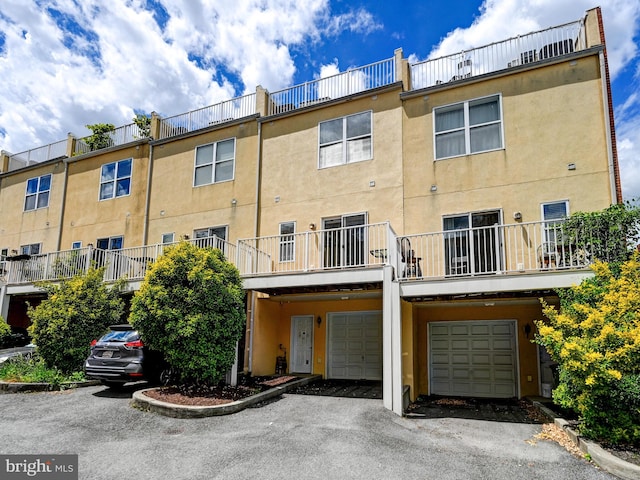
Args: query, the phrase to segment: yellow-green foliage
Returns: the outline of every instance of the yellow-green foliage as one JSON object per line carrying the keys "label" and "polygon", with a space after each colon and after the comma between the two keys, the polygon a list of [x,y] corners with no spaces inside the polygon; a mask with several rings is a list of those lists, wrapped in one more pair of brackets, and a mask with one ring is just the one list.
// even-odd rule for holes
{"label": "yellow-green foliage", "polygon": [[559,292],[561,303],[560,312],[545,303],[543,311],[548,320],[536,322],[538,329],[537,342],[545,346],[554,360],[558,363],[559,385],[554,391],[554,400],[564,407],[572,408],[579,413],[582,422],[581,431],[584,435],[614,443],[627,443],[640,444],[640,263],[636,257],[614,268],[604,263],[596,263],[593,267],[596,276],[584,281],[579,285]]}
{"label": "yellow-green foliage", "polygon": [[33,324],[29,329],[40,355],[49,367],[56,367],[64,373],[81,371],[89,351],[90,342],[105,333],[109,325],[120,323],[124,308],[119,292],[121,284],[108,288],[103,281],[104,268],[96,269],[91,268],[86,275],[79,275],[63,281],[58,285],[45,283],[39,285],[47,294],[47,298],[34,308],[30,306],[27,312]]}
{"label": "yellow-green foliage", "polygon": [[0,346],[2,346],[3,345],[5,341],[7,341],[11,334],[11,330],[10,326],[6,323],[2,316],[0,316]]}
{"label": "yellow-green foliage", "polygon": [[187,242],[182,242],[169,248],[150,268],[139,291],[135,294],[132,304],[130,322],[140,333],[145,344],[154,350],[161,352],[183,382],[202,382],[215,383],[221,379],[234,362],[236,346],[244,327],[244,295],[238,270],[226,260],[220,249],[200,248]]}

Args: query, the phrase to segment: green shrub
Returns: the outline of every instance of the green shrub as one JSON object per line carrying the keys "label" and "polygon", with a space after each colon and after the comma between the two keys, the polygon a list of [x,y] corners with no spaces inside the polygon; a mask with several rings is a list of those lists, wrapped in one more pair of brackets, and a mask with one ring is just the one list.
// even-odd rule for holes
{"label": "green shrub", "polygon": [[59,389],[64,382],[82,381],[86,379],[83,372],[76,372],[72,374],[65,374],[56,368],[48,367],[42,358],[36,355],[32,358],[16,357],[11,359],[0,365],[0,379],[9,382],[38,383],[49,383],[52,389]]}
{"label": "green shrub", "polygon": [[0,348],[8,342],[11,336],[11,330],[10,326],[6,323],[2,316],[0,316]]}
{"label": "green shrub", "polygon": [[579,285],[559,292],[561,305],[559,311],[545,304],[544,313],[548,320],[536,322],[538,328],[537,343],[546,347],[551,356],[558,364],[559,384],[553,393],[554,400],[561,406],[575,410],[579,414],[581,422],[580,431],[584,436],[614,444],[625,443],[640,446],[640,264],[637,256],[619,265],[615,269],[604,263],[597,263],[593,266],[595,277],[585,280]]}
{"label": "green shrub", "polygon": [[193,382],[218,383],[234,362],[237,342],[242,332],[245,318],[243,301],[244,297],[238,270],[226,260],[220,249],[200,248],[186,242],[169,248],[150,268],[139,291],[133,297],[130,322],[140,333],[143,340],[147,346],[162,353],[182,382]]}
{"label": "green shrub", "polygon": [[120,297],[121,283],[109,288],[103,282],[104,268],[97,269],[91,268],[86,275],[80,275],[61,281],[59,285],[44,283],[38,284],[47,294],[47,298],[34,308],[30,306],[28,312],[32,324],[29,330],[38,349],[38,353],[49,367],[54,367],[65,373],[81,371],[88,353],[91,340],[98,338],[107,330],[109,325],[120,323],[124,308],[123,302]]}

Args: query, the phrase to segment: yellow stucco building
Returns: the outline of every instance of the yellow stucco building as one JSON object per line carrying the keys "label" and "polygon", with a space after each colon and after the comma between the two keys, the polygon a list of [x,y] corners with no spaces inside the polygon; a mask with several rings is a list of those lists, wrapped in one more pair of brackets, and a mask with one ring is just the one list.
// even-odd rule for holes
{"label": "yellow stucco building", "polygon": [[277,359],[286,353],[289,373],[382,381],[384,406],[400,414],[406,401],[422,394],[498,397],[540,395],[553,380],[546,355],[533,344],[534,320],[542,318],[539,297],[556,303],[555,288],[567,287],[589,275],[590,256],[563,238],[563,219],[573,212],[600,210],[621,199],[606,54],[600,9],[592,9],[579,21],[445,57],[411,64],[398,49],[390,59],[273,93],[258,86],[255,93],[164,119],[154,113],[147,135],[129,125],[115,129],[108,147],[90,151],[83,140],[71,137],[47,148],[3,155],[0,176],[0,244],[3,275],[0,312],[13,325],[25,325],[24,301],[39,294],[32,282],[65,275],[51,265],[72,264],[79,258],[98,258],[108,266],[104,281],[126,276],[131,290],[137,289],[147,268],[167,244],[183,239],[221,248],[240,271],[247,294],[247,331],[239,356],[242,369],[257,376],[275,373]]}

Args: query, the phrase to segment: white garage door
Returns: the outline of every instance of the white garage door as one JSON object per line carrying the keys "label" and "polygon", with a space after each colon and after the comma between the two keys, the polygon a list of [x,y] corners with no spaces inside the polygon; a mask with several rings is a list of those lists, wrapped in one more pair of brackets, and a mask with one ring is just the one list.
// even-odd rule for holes
{"label": "white garage door", "polygon": [[516,372],[517,356],[514,321],[459,321],[457,322],[434,322],[429,324],[429,347],[430,393],[436,395],[468,396],[506,398],[517,396],[517,376]]}
{"label": "white garage door", "polygon": [[328,313],[327,377],[337,379],[359,379],[382,380],[382,317],[381,312],[344,312],[346,313]]}

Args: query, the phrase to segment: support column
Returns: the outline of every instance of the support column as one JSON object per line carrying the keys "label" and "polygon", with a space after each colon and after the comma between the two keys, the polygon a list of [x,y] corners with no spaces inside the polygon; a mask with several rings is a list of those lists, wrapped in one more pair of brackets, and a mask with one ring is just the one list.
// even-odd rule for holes
{"label": "support column", "polygon": [[398,282],[393,280],[394,267],[388,265],[383,268],[383,406],[401,416],[403,412],[402,397],[402,350],[400,304],[400,291]]}

